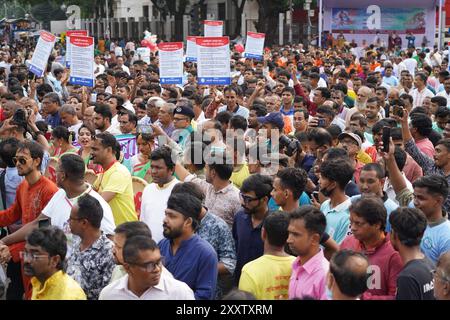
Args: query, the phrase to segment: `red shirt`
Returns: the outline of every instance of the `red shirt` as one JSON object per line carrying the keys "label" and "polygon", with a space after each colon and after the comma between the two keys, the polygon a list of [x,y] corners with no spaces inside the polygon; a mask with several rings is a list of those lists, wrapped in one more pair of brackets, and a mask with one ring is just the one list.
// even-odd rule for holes
{"label": "red shirt", "polygon": [[395,299],[397,284],[397,278],[399,273],[403,267],[403,263],[399,254],[392,246],[388,235],[376,248],[366,249],[363,244],[352,235],[350,235],[345,238],[340,247],[340,249],[349,249],[363,253],[367,256],[369,261],[370,277],[368,281],[369,289],[362,295],[362,299],[367,300],[391,300]]}
{"label": "red shirt", "polygon": [[[58,190],[57,185],[43,175],[34,185],[30,186],[25,178],[17,188],[15,201],[11,207],[0,212],[0,228],[14,223],[20,219],[24,225],[36,219],[52,197]],[[14,262],[20,262],[19,252],[23,250],[25,243],[21,242],[10,245],[9,248]]]}

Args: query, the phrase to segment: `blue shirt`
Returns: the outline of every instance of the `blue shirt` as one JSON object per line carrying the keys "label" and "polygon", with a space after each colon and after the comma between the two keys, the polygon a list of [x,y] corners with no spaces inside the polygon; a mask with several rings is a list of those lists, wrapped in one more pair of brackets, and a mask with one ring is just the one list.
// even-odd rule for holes
{"label": "blue shirt", "polygon": [[[300,206],[305,205],[310,205],[311,203],[311,201],[307,194],[304,191],[301,195],[301,196],[299,199],[299,204]],[[268,207],[270,211],[278,211],[280,208],[280,206],[278,206],[273,198],[271,197],[268,203]]]}
{"label": "blue shirt", "polygon": [[251,215],[245,213],[244,209],[240,209],[235,215],[233,223],[232,231],[236,246],[236,252],[237,260],[235,272],[235,277],[236,283],[238,283],[241,273],[243,267],[246,263],[256,259],[263,255],[264,251],[264,244],[261,237],[261,231],[263,222],[254,228],[252,222]]}
{"label": "blue shirt", "polygon": [[196,233],[211,245],[217,253],[219,262],[222,262],[227,270],[232,274],[233,274],[236,264],[236,260],[235,245],[231,230],[223,219],[216,215],[208,211],[201,221]]}
{"label": "blue shirt", "polygon": [[171,272],[175,279],[186,283],[192,289],[197,300],[209,300],[214,299],[218,273],[217,268],[218,261],[216,253],[213,248],[208,242],[197,235],[193,235],[191,238],[182,242],[175,255],[173,255],[170,240],[166,238],[159,242],[159,246],[161,253],[165,260],[165,267]]}
{"label": "blue shirt", "polygon": [[18,172],[16,167],[8,167],[4,170],[6,170],[5,178],[6,204],[6,209],[8,208],[14,203],[16,195],[16,190],[19,184],[23,181],[24,177],[18,176]]}
{"label": "blue shirt", "polygon": [[47,124],[51,126],[52,128],[53,129],[58,126],[62,125],[62,122],[60,116],[59,111],[52,115],[48,115],[47,119],[46,117]]}
{"label": "blue shirt", "polygon": [[349,209],[351,204],[351,200],[350,198],[331,209],[331,203],[329,199],[323,202],[320,209],[324,214],[327,222],[326,231],[339,245],[348,234],[350,221],[349,220],[350,214]]}
{"label": "blue shirt", "polygon": [[428,225],[425,231],[421,242],[420,247],[425,256],[431,260],[435,265],[440,255],[450,250],[450,222],[447,218],[440,223]]}

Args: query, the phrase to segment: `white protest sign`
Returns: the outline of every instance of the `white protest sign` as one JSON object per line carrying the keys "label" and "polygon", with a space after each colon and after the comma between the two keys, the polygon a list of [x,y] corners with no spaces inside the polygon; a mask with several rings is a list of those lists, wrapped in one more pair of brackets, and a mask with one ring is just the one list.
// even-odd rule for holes
{"label": "white protest sign", "polygon": [[72,47],[71,58],[70,83],[74,85],[78,85],[92,87],[94,86],[94,37],[78,36],[70,36],[70,42]]}
{"label": "white protest sign", "polygon": [[201,85],[229,85],[231,82],[230,61],[229,37],[206,37],[202,38],[200,37],[196,39],[197,49],[197,60],[198,82]]}
{"label": "white protest sign", "polygon": [[183,80],[183,42],[167,42],[165,43],[160,43],[158,46],[159,51],[160,73],[160,84],[182,84]]}
{"label": "white protest sign", "polygon": [[207,37],[222,37],[223,35],[223,21],[208,20],[204,20],[204,36]]}
{"label": "white protest sign", "polygon": [[140,60],[144,61],[145,63],[150,64],[150,60],[151,52],[149,48],[145,47],[140,47],[136,49],[136,52]]}
{"label": "white protest sign", "polygon": [[34,51],[30,64],[29,70],[33,73],[38,77],[42,77],[46,68],[49,57],[55,44],[56,38],[53,34],[46,31],[41,31],[39,39]]}
{"label": "white protest sign", "polygon": [[186,61],[191,62],[196,62],[197,60],[197,51],[196,38],[198,37],[192,36],[188,36],[187,38],[186,57]]}
{"label": "white protest sign", "polygon": [[263,53],[265,37],[265,34],[263,33],[247,32],[247,39],[246,41],[244,57],[258,60],[262,60],[263,58]]}
{"label": "white protest sign", "polygon": [[68,30],[66,33],[66,67],[69,68],[70,68],[71,46],[70,43],[70,37],[73,36],[88,36],[88,31],[86,30]]}

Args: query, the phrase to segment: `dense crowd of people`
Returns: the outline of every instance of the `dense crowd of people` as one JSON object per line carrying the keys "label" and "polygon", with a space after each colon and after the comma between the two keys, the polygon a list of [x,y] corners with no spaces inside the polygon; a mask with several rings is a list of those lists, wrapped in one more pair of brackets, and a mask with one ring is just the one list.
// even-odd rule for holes
{"label": "dense crowd of people", "polygon": [[247,299],[336,300],[450,300],[450,193],[450,76],[447,58],[441,50],[410,46],[404,50],[394,40],[387,47],[379,41],[366,46],[345,42],[340,34],[337,41],[327,39],[325,49],[299,45],[275,46],[265,49],[262,61],[248,59],[232,46],[230,60],[231,84],[227,86],[198,85],[196,63],[185,61],[182,85],[161,85],[159,79],[159,57],[154,51],[148,61],[140,60],[134,42],[101,42],[95,50],[94,88],[70,84],[70,70],[64,66],[64,43],[56,43],[43,78],[28,72],[34,45],[31,41],[4,43],[0,51],[0,197],[0,295],[9,300],[31,299],[212,300],[241,296]]}

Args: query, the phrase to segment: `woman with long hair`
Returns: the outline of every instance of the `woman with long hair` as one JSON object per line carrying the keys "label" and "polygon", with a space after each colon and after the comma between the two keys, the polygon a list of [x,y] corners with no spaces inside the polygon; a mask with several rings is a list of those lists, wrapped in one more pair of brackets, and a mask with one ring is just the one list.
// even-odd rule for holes
{"label": "woman with long hair", "polygon": [[53,129],[51,141],[52,143],[50,155],[57,158],[66,153],[77,153],[77,148],[73,145],[74,133],[69,131],[66,127],[62,126],[58,126]]}

